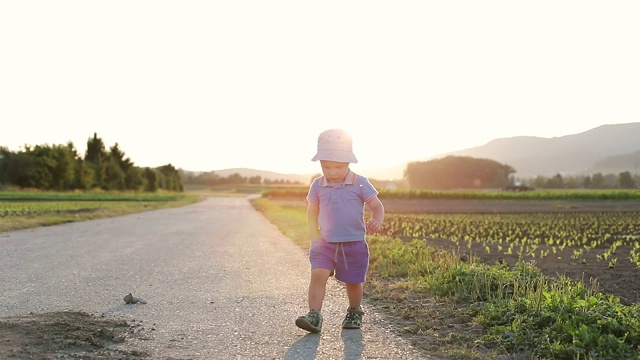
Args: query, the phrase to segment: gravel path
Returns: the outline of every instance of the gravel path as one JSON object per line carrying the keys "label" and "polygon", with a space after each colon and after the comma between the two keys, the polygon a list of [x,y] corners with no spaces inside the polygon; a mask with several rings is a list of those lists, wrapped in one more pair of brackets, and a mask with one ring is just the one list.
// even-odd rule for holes
{"label": "gravel path", "polygon": [[[293,319],[306,312],[306,292],[309,270],[306,254],[252,208],[246,198],[209,198],[199,203],[176,209],[168,209],[110,218],[12,232],[0,234],[0,317],[67,310],[77,311],[139,323],[145,330],[145,337],[125,342],[121,347],[148,352],[155,359],[424,359],[401,338],[394,335],[382,316],[367,308],[363,329],[344,331],[340,328],[347,302],[342,286],[334,280],[330,280],[324,309],[325,321],[322,334],[309,334],[295,327]],[[130,292],[146,300],[148,304],[124,304],[123,297]]]}

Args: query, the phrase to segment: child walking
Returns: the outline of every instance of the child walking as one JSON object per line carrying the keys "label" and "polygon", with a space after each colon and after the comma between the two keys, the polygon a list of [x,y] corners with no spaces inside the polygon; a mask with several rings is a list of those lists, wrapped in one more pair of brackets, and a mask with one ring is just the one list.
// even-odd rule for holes
{"label": "child walking", "polygon": [[[323,175],[312,182],[307,195],[308,206],[307,211],[308,233],[311,244],[309,251],[309,258],[311,265],[311,273],[308,291],[308,301],[309,311],[306,315],[298,317],[295,322],[296,326],[307,331],[316,333],[321,331],[323,319],[321,311],[325,295],[328,278],[335,273],[336,279],[345,283],[349,304],[342,328],[347,329],[360,329],[364,313],[361,306],[363,298],[363,288],[369,264],[369,250],[365,234],[379,231],[383,222],[385,213],[383,205],[378,197],[378,192],[366,177],[355,174],[348,165],[358,162],[353,152],[351,135],[342,129],[331,129],[323,132],[318,137],[317,152],[312,161],[320,161]],[[365,222],[365,204],[369,209],[372,217]]]}

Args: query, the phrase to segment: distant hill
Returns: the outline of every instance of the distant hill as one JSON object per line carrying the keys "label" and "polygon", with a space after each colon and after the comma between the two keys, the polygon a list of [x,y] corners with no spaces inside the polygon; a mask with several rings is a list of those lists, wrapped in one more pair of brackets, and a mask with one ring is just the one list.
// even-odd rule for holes
{"label": "distant hill", "polygon": [[[426,161],[451,155],[490,159],[512,166],[516,171],[516,177],[528,178],[540,175],[545,176],[577,174],[591,175],[599,172],[605,174],[629,171],[633,174],[640,170],[640,122],[632,123],[603,125],[581,133],[551,138],[524,136],[495,139],[484,145],[425,158],[418,161]],[[307,185],[314,174],[283,174],[262,170],[237,168],[233,169],[214,170],[221,176],[227,176],[237,173],[244,177],[260,176],[264,179],[297,181]],[[378,180],[398,180],[403,178],[408,161],[391,167],[366,169],[355,168],[356,173]]]}
{"label": "distant hill", "polygon": [[622,171],[629,171],[633,174],[637,173],[640,169],[640,150],[632,153],[608,157],[601,160],[595,162],[593,170],[594,172],[609,173],[618,173]]}
{"label": "distant hill", "polygon": [[538,175],[549,176],[557,174],[592,174],[597,172],[616,173],[627,171],[634,172],[640,164],[639,160],[640,144],[640,122],[623,124],[603,125],[582,133],[551,138],[531,137],[524,136],[496,139],[482,146],[448,153],[443,155],[467,156],[491,159],[511,166],[516,170],[519,177],[533,177]]}
{"label": "distant hill", "polygon": [[[550,138],[527,136],[521,136],[495,139],[484,145],[424,158],[416,161],[426,161],[451,155],[491,159],[511,166],[517,171],[516,176],[526,178],[538,176],[552,176],[556,174],[585,174],[589,175],[600,172],[604,174],[612,173],[617,174],[624,171],[629,171],[633,173],[640,170],[640,122],[623,124],[603,125],[582,133]],[[360,170],[359,173],[368,177],[382,180],[393,179],[402,179],[407,163],[402,163],[395,166],[385,168]]]}

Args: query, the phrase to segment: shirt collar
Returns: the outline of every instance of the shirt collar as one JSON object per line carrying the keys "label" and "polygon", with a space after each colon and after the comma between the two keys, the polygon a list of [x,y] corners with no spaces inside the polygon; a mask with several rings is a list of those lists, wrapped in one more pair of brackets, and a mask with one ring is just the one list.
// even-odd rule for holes
{"label": "shirt collar", "polygon": [[[346,176],[345,179],[342,183],[342,184],[347,185],[351,185],[355,184],[357,177],[355,173],[350,170]],[[323,175],[320,180],[320,186],[322,187],[326,187],[330,185],[325,176]],[[334,185],[336,184],[331,184]]]}

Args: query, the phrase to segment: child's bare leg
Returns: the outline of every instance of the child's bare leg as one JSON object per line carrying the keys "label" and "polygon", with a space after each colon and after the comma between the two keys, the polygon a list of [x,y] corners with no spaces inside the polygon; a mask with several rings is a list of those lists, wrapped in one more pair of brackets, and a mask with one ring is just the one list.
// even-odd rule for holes
{"label": "child's bare leg", "polygon": [[308,292],[308,297],[309,309],[313,311],[319,311],[321,310],[326,290],[326,284],[330,275],[331,270],[319,268],[311,270],[311,277]]}
{"label": "child's bare leg", "polygon": [[363,297],[363,283],[347,283],[346,286],[347,294],[349,301],[349,305],[351,308],[360,309]]}

